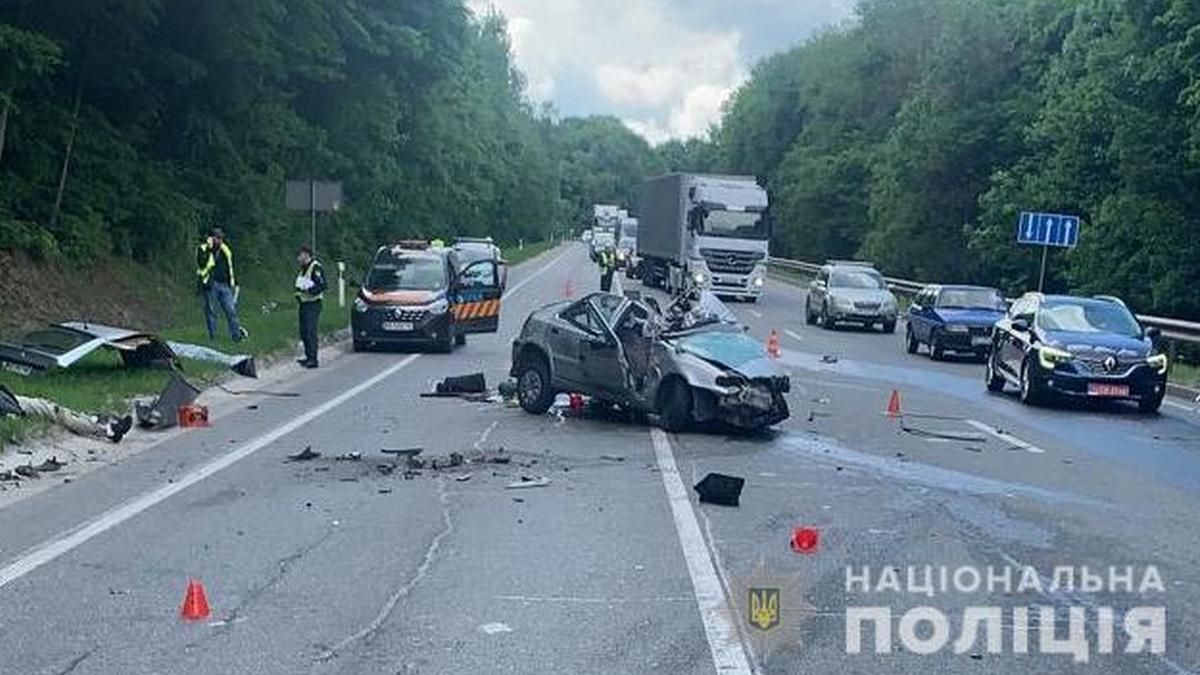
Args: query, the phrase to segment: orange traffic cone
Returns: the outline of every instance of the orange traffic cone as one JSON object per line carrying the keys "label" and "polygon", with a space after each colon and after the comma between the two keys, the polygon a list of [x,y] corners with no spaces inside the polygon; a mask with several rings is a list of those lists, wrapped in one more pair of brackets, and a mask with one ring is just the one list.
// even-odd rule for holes
{"label": "orange traffic cone", "polygon": [[780,342],[778,333],[776,330],[772,330],[769,335],[766,347],[767,352],[769,357],[773,359],[778,359],[781,355]]}
{"label": "orange traffic cone", "polygon": [[564,290],[564,297],[568,299],[573,298],[575,293],[574,289],[573,280],[568,279],[565,285]]}
{"label": "orange traffic cone", "polygon": [[210,610],[203,584],[195,579],[190,579],[187,588],[181,612],[182,618],[189,621],[203,620],[209,617]]}
{"label": "orange traffic cone", "polygon": [[887,408],[886,413],[889,418],[898,418],[902,416],[901,407],[901,398],[898,390],[894,389],[891,395]]}

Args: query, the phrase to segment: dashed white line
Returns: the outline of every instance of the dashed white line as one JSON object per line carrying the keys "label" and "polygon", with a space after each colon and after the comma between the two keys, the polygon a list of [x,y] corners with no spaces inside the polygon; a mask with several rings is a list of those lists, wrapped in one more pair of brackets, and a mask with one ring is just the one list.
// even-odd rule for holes
{"label": "dashed white line", "polygon": [[[0,589],[9,584],[186,489],[227,468],[333,410],[415,362],[422,355],[414,353],[366,380],[234,450],[199,467],[170,483],[134,498],[69,531],[62,533],[25,553],[0,569]],[[503,296],[509,297],[556,265],[572,251],[568,250],[509,289]]]}
{"label": "dashed white line", "polygon": [[992,426],[976,420],[969,419],[965,421],[967,424],[1012,446],[1034,454],[1044,454],[1045,450],[1024,441],[1014,436]]}
{"label": "dashed white line", "polygon": [[785,329],[785,333],[790,337],[798,341],[803,342],[803,337],[798,333],[790,329]]}
{"label": "dashed white line", "polygon": [[754,316],[759,319],[763,319],[763,313],[759,311],[754,309],[749,309],[750,313]]}
{"label": "dashed white line", "polygon": [[717,672],[750,675],[754,673],[733,621],[725,591],[678,470],[667,434],[661,430],[653,429],[651,433],[658,467],[671,509],[676,529],[691,580],[712,656]]}

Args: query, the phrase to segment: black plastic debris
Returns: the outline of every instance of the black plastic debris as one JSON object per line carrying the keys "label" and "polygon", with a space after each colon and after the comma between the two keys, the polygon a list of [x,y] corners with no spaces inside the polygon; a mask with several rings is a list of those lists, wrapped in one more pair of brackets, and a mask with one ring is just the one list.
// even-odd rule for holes
{"label": "black plastic debris", "polygon": [[395,449],[381,449],[382,454],[395,455],[402,457],[415,457],[423,452],[423,448],[419,447],[413,447],[415,448]]}
{"label": "black plastic debris", "polygon": [[17,401],[15,394],[1,384],[0,385],[0,418],[8,415],[17,416],[24,416],[24,412]]}
{"label": "black plastic debris", "polygon": [[301,452],[287,456],[288,460],[299,462],[310,461],[321,457],[321,453],[313,450],[311,446],[306,446]]}
{"label": "black plastic debris", "polygon": [[40,478],[39,472],[30,464],[18,466],[13,471],[20,477],[32,479],[36,479]]}
{"label": "black plastic debris", "polygon": [[60,462],[54,455],[36,467],[35,470],[39,472],[50,473],[59,471],[66,466],[66,462]]}
{"label": "black plastic debris", "polygon": [[154,402],[150,404],[139,403],[134,406],[139,425],[144,428],[159,429],[166,429],[178,425],[178,411],[180,407],[190,404],[196,400],[200,394],[200,389],[191,384],[176,371],[172,371],[167,383],[162,391]]}
{"label": "black plastic debris", "polygon": [[474,373],[468,375],[447,377],[436,385],[436,394],[481,394],[487,392],[486,381],[483,373]]}
{"label": "black plastic debris", "polygon": [[361,452],[348,452],[335,457],[336,461],[355,462],[361,461],[363,456]]}
{"label": "black plastic debris", "polygon": [[497,391],[500,396],[505,399],[512,399],[518,397],[518,390],[516,382],[510,379],[499,384]]}
{"label": "black plastic debris", "polygon": [[715,473],[709,473],[694,488],[698,494],[700,502],[724,506],[739,506],[740,495],[745,483],[744,478]]}
{"label": "black plastic debris", "polygon": [[821,361],[826,364],[836,364],[839,360],[837,356],[831,354],[827,354],[822,356]]}

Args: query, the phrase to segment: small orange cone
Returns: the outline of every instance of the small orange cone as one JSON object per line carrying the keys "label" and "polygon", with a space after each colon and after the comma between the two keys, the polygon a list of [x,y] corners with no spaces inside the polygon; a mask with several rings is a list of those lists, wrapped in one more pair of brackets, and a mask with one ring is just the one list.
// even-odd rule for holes
{"label": "small orange cone", "polygon": [[565,285],[564,292],[564,297],[568,299],[573,298],[575,293],[574,289],[573,280],[568,279]]}
{"label": "small orange cone", "polygon": [[189,621],[203,620],[209,617],[210,610],[203,584],[195,579],[190,579],[187,588],[181,612],[182,618]]}
{"label": "small orange cone", "polygon": [[769,357],[773,359],[777,359],[780,358],[781,353],[779,336],[777,330],[772,330],[767,341],[766,349]]}
{"label": "small orange cone", "polygon": [[898,418],[902,415],[901,408],[901,398],[898,390],[894,389],[892,393],[888,404],[886,413],[889,418]]}

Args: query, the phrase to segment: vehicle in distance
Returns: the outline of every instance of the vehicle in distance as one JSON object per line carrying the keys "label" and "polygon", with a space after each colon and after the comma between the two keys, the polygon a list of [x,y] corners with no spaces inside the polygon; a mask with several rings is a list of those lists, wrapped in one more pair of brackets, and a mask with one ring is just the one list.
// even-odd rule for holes
{"label": "vehicle in distance", "polygon": [[1007,308],[1004,298],[996,288],[960,285],[932,285],[924,288],[915,296],[908,310],[905,337],[907,353],[916,354],[922,345],[927,346],[932,359],[939,360],[947,353],[966,353],[981,358],[986,357],[991,346],[991,338],[994,325],[1005,316]]}
{"label": "vehicle in distance", "polygon": [[743,429],[763,428],[785,420],[789,414],[785,395],[790,389],[790,378],[766,354],[761,344],[749,337],[724,305],[708,292],[681,297],[663,314],[653,300],[639,301],[607,293],[595,293],[575,302],[561,301],[531,313],[513,346],[511,374],[516,380],[519,403],[531,414],[546,413],[559,393],[578,392],[634,410],[659,415],[660,424],[667,430],[678,431],[694,423],[717,421]]}
{"label": "vehicle in distance", "polygon": [[375,255],[351,309],[352,346],[357,352],[379,345],[423,345],[445,352],[465,343],[468,333],[497,333],[503,287],[501,280],[501,263],[494,259],[479,260],[465,265],[461,264],[458,252],[452,249],[433,249],[423,242],[408,242],[398,245],[381,247]]}
{"label": "vehicle in distance", "polygon": [[488,260],[501,261],[501,251],[491,237],[456,237],[451,247],[457,252],[459,264],[465,266],[480,260]]}
{"label": "vehicle in distance", "polygon": [[693,174],[670,174],[646,181],[640,186],[637,250],[640,276],[647,286],[664,288],[670,295],[678,295],[684,288],[696,286],[725,297],[742,297],[752,302],[761,297],[765,283],[768,248],[771,233],[768,195],[753,176],[728,176]]}
{"label": "vehicle in distance", "polygon": [[1157,328],[1143,328],[1122,302],[1109,297],[1089,298],[1029,293],[1014,302],[1007,315],[996,325],[985,371],[987,388],[994,392],[1001,392],[1007,383],[1019,387],[1021,402],[1037,405],[1054,397],[1081,399],[1127,400],[1136,402],[1143,413],[1159,411],[1166,393],[1169,364],[1167,355],[1157,352],[1155,343],[1160,334]]}
{"label": "vehicle in distance", "polygon": [[626,270],[626,276],[631,278],[635,265],[634,259],[636,255],[637,245],[637,233],[639,222],[637,218],[625,217],[622,221],[616,247],[616,258],[617,266]]}
{"label": "vehicle in distance", "polygon": [[828,331],[844,323],[859,324],[869,328],[879,323],[885,333],[894,333],[898,316],[898,302],[882,275],[870,263],[845,261],[828,261],[819,271],[815,279],[810,283],[805,305],[806,324],[814,325],[819,322]]}

